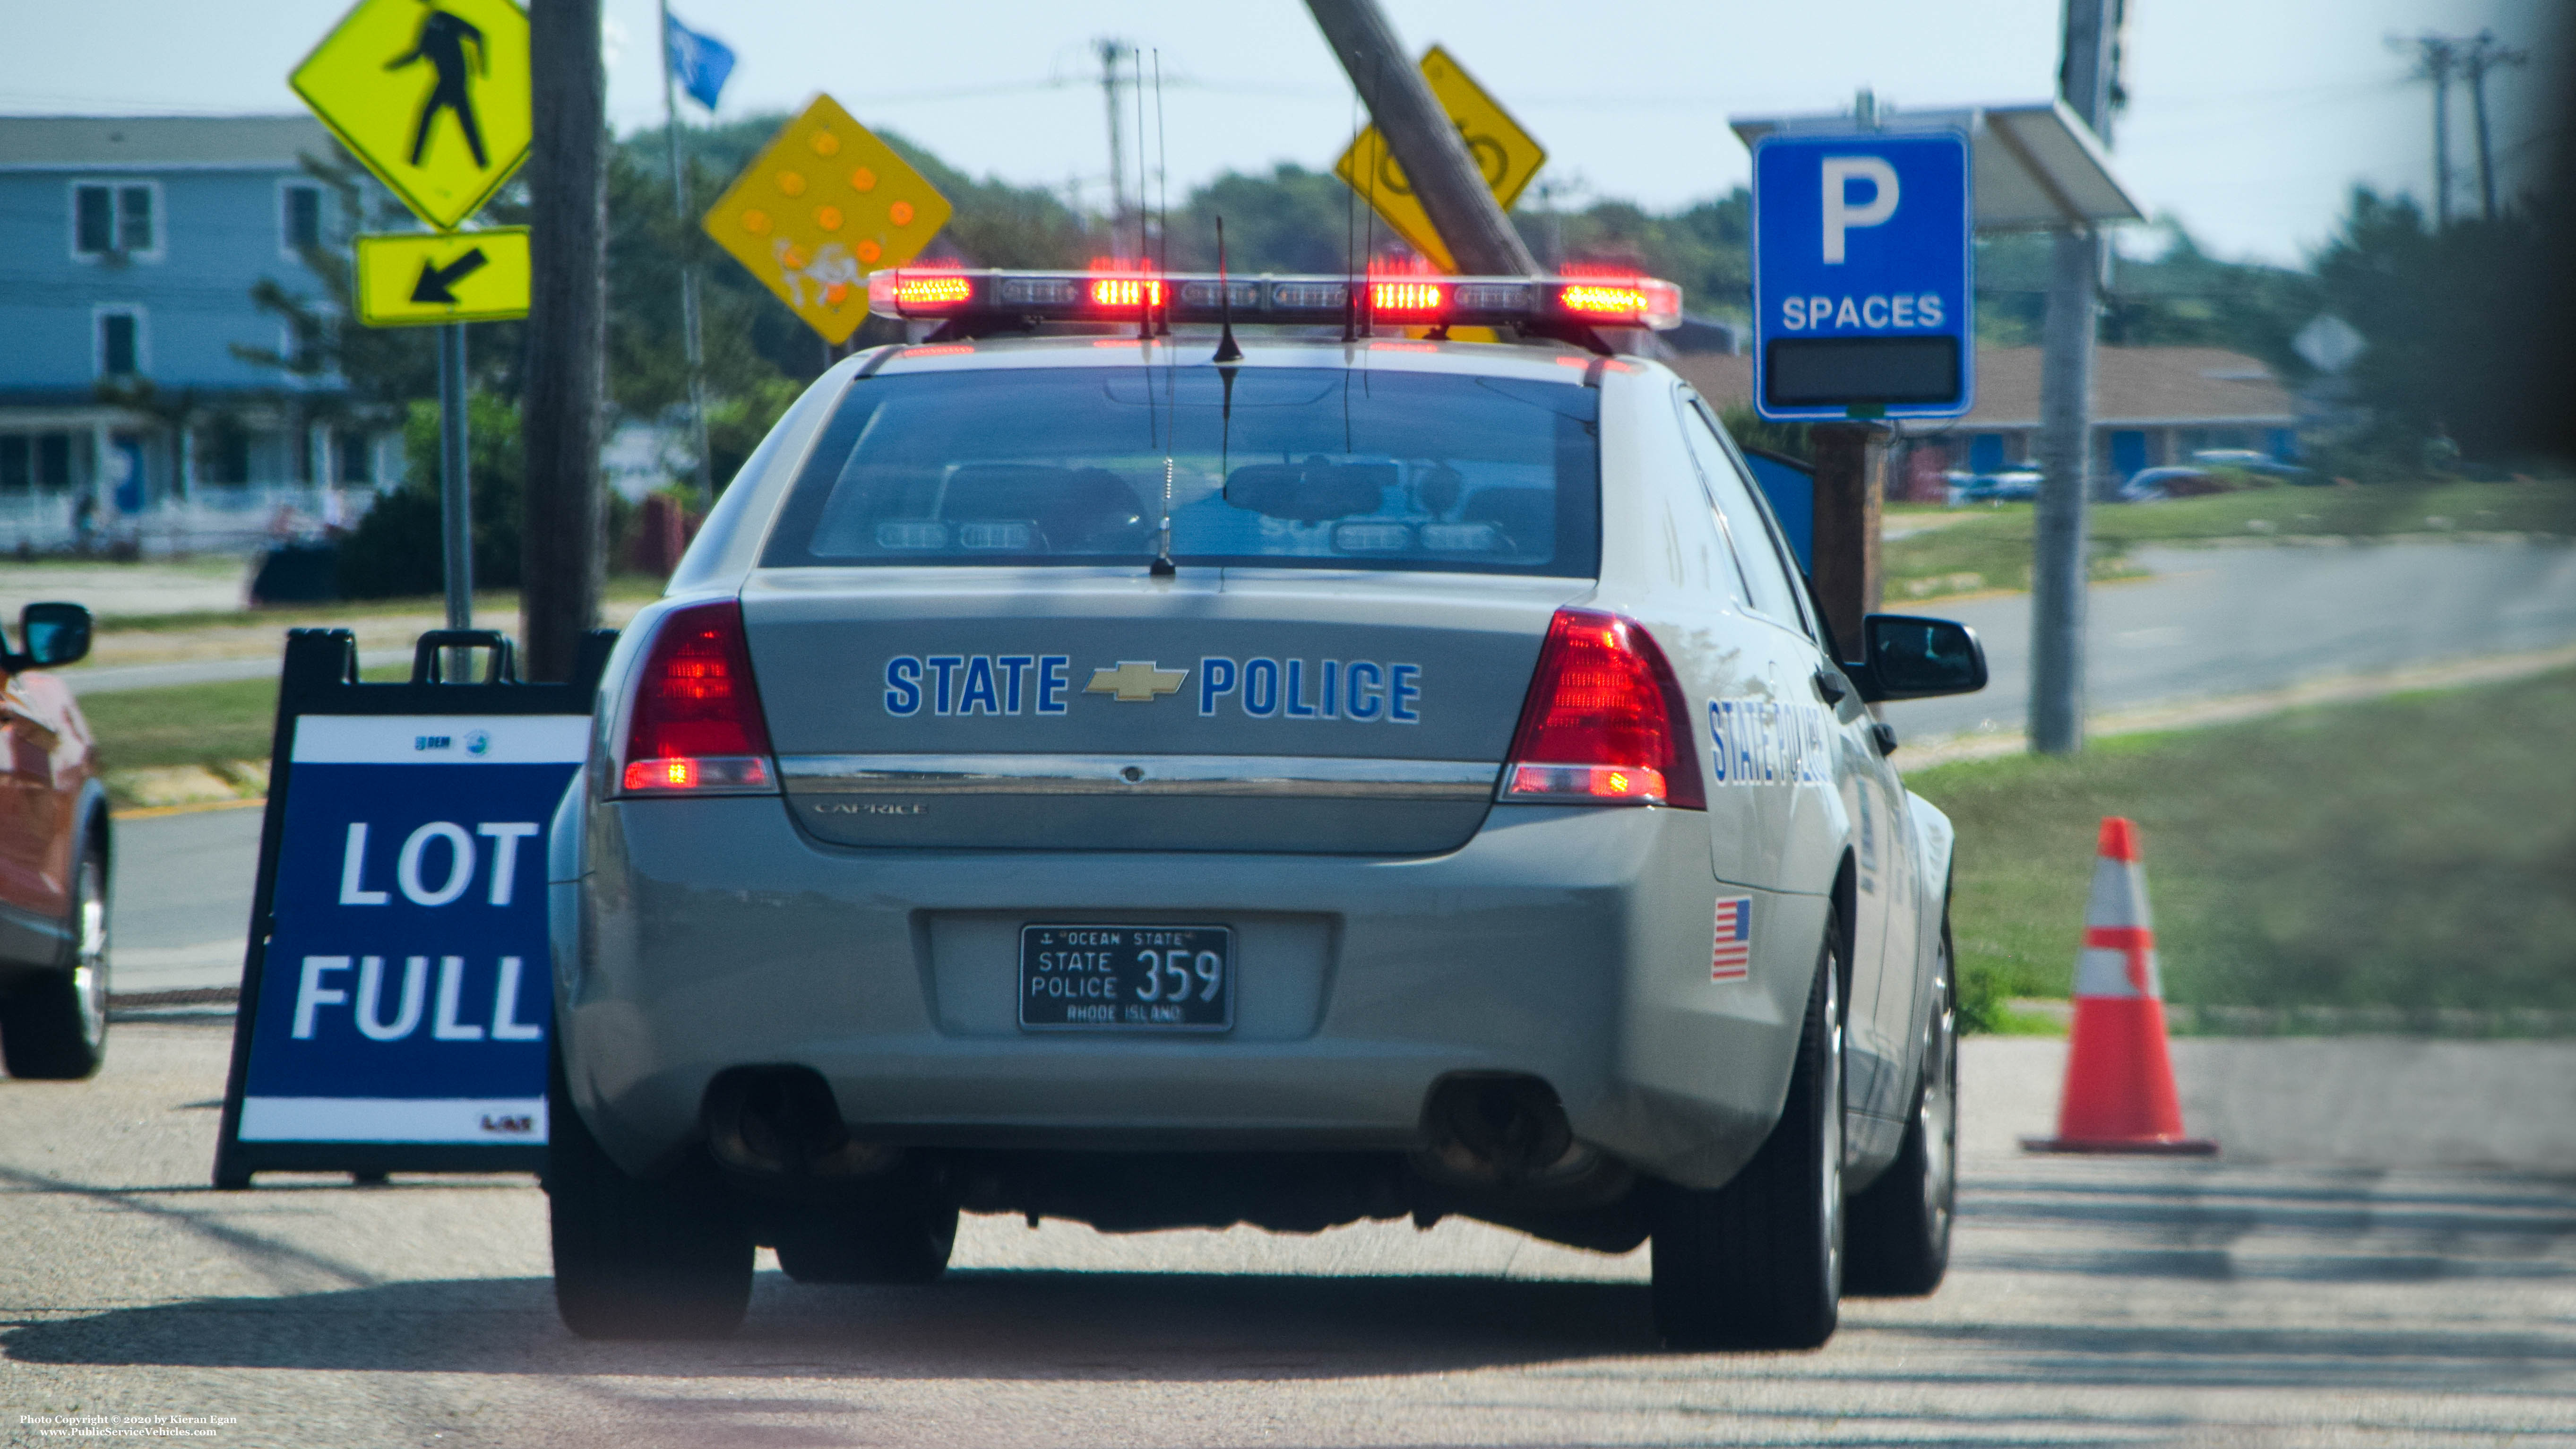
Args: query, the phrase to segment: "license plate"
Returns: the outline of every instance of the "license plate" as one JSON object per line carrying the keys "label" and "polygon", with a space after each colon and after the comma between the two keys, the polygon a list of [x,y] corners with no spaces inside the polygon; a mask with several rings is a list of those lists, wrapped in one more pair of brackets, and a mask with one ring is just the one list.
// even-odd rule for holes
{"label": "license plate", "polygon": [[1020,940],[1020,1025],[1031,1030],[1119,1030],[1223,1032],[1232,1029],[1234,990],[1230,929],[1224,927],[1024,924]]}

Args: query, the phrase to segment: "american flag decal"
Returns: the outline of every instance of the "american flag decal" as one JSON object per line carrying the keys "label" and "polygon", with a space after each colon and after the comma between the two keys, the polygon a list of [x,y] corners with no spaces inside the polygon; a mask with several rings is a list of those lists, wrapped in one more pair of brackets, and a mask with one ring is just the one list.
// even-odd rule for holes
{"label": "american flag decal", "polygon": [[1749,975],[1751,898],[1747,897],[1718,898],[1715,906],[1714,939],[1710,976],[1712,981],[1744,980]]}

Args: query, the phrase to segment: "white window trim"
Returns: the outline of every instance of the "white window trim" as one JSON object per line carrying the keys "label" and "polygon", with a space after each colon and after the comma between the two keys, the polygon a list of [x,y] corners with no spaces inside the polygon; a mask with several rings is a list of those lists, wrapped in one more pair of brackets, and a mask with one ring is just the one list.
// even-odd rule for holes
{"label": "white window trim", "polygon": [[329,222],[329,189],[305,176],[290,175],[279,177],[276,187],[276,217],[279,253],[283,260],[300,262],[302,258],[291,235],[288,200],[290,192],[300,189],[313,191],[317,197],[317,242],[324,247],[331,245],[331,228]]}
{"label": "white window trim", "polygon": [[[131,261],[159,263],[165,259],[169,232],[169,215],[161,182],[156,179],[130,176],[122,177],[89,175],[71,178],[65,185],[67,251],[73,262],[91,265],[104,265],[112,255]],[[114,195],[118,189],[143,187],[150,192],[153,217],[153,245],[148,249],[130,252],[89,253],[80,249],[78,192],[86,187],[103,187],[111,192],[111,230],[122,225]]]}
{"label": "white window trim", "polygon": [[[110,303],[93,305],[91,332],[93,351],[93,376],[102,379],[125,377],[149,377],[152,371],[148,309],[140,303]],[[108,371],[103,323],[110,316],[129,316],[135,323],[135,370],[127,375]]]}

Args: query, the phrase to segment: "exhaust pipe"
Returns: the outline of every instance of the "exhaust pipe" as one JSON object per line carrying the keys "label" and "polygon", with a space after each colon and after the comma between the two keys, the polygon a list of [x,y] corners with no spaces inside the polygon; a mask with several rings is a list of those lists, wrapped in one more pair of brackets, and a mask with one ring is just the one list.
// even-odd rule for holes
{"label": "exhaust pipe", "polygon": [[1423,1148],[1413,1155],[1414,1170],[1425,1178],[1457,1188],[1491,1191],[1538,1191],[1551,1197],[1569,1193],[1582,1197],[1623,1193],[1631,1176],[1625,1167],[1576,1139],[1557,1093],[1542,1079],[1522,1075],[1484,1074],[1451,1076],[1437,1084],[1424,1105]]}
{"label": "exhaust pipe", "polygon": [[849,1135],[828,1082],[809,1067],[739,1067],[720,1073],[707,1089],[703,1115],[710,1151],[720,1164],[732,1172],[766,1179],[854,1179],[879,1175],[903,1160],[904,1149],[889,1144],[860,1142]]}

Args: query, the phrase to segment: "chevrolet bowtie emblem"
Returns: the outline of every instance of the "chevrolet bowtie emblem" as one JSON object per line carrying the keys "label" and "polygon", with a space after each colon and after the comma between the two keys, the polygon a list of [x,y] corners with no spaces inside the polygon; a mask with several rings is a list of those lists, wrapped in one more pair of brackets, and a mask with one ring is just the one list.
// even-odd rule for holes
{"label": "chevrolet bowtie emblem", "polygon": [[1188,676],[1188,669],[1164,670],[1152,661],[1121,660],[1114,669],[1096,669],[1085,692],[1112,694],[1119,702],[1149,702],[1159,696],[1178,691]]}

